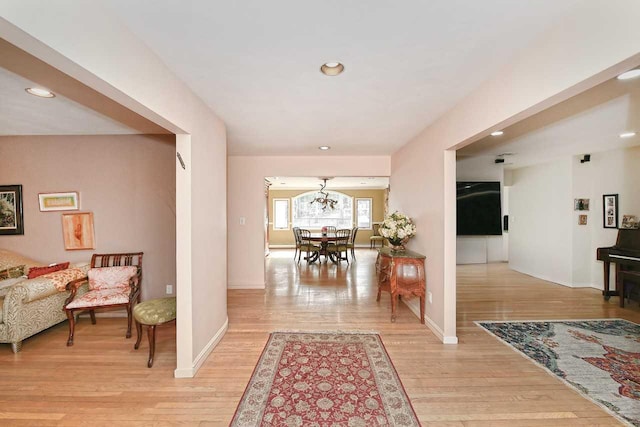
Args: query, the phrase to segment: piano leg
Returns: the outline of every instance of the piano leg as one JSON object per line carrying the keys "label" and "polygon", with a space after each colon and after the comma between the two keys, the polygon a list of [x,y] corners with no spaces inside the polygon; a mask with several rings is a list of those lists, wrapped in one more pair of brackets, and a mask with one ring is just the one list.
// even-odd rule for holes
{"label": "piano leg", "polygon": [[604,289],[603,293],[605,301],[608,301],[610,298],[610,291],[609,293],[610,285],[610,262],[608,261],[604,261]]}

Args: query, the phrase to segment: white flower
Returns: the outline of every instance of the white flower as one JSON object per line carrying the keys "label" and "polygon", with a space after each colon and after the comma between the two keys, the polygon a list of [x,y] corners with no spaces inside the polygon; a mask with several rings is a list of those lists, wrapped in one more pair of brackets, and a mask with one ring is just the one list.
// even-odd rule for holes
{"label": "white flower", "polygon": [[401,240],[412,237],[416,234],[416,227],[411,221],[411,219],[405,215],[396,211],[396,212],[386,216],[379,229],[380,235],[390,240]]}

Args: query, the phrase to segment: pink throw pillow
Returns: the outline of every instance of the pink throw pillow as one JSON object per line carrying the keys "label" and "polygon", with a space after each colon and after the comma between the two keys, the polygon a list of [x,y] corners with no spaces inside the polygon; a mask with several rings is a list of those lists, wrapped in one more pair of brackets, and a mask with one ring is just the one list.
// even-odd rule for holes
{"label": "pink throw pillow", "polygon": [[88,273],[89,283],[89,288],[92,290],[98,290],[120,288],[129,288],[129,279],[137,273],[137,266],[115,266],[113,267],[91,268]]}
{"label": "pink throw pillow", "polygon": [[64,263],[59,263],[51,266],[41,267],[30,267],[28,274],[28,279],[32,279],[39,276],[50,273],[62,270],[67,269],[70,263],[66,262]]}

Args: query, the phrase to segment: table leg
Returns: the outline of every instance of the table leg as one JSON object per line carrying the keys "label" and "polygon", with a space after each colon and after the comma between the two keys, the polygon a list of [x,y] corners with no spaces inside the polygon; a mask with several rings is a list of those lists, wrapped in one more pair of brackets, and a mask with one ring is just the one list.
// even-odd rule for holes
{"label": "table leg", "polygon": [[391,296],[391,305],[392,309],[391,322],[395,322],[396,320],[396,312],[398,297],[398,295],[394,293],[392,293]]}

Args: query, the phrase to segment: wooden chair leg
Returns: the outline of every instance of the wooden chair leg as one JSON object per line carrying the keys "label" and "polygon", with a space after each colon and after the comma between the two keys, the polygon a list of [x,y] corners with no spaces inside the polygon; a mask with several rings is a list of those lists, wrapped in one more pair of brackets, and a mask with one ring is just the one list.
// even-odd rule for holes
{"label": "wooden chair leg", "polygon": [[96,320],[95,311],[93,310],[89,310],[90,317],[91,319],[91,323],[95,325],[96,324]]}
{"label": "wooden chair leg", "polygon": [[66,310],[66,312],[69,324],[69,335],[67,343],[67,346],[73,346],[74,335],[75,323],[75,318],[73,312],[73,310]]}
{"label": "wooden chair leg", "polygon": [[155,351],[155,331],[156,325],[152,325],[147,327],[148,338],[150,347],[149,352],[148,368],[151,368],[153,364]]}
{"label": "wooden chair leg", "polygon": [[141,342],[142,334],[142,325],[138,322],[136,320],[135,324],[136,323],[137,338],[136,342],[134,346],[134,349],[138,350]]}
{"label": "wooden chair leg", "polygon": [[128,325],[126,334],[126,338],[131,338],[132,318],[132,309],[131,304],[128,304],[127,307]]}
{"label": "wooden chair leg", "polygon": [[424,324],[425,322],[425,298],[424,296],[420,296],[420,316],[421,324]]}

